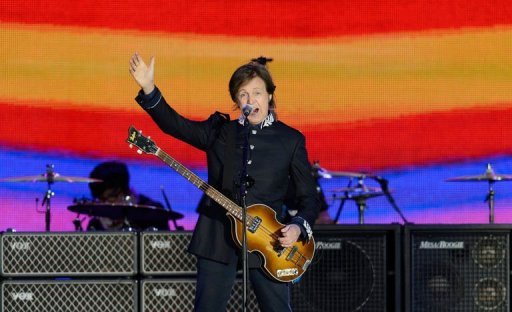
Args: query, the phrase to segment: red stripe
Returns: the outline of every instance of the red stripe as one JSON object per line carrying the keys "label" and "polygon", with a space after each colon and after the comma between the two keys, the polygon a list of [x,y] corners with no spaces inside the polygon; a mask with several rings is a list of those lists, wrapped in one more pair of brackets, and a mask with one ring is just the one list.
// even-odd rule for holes
{"label": "red stripe", "polygon": [[309,129],[305,132],[308,142],[308,148],[311,160],[321,160],[322,165],[328,168],[348,169],[360,171],[372,171],[380,169],[397,168],[412,165],[425,165],[451,162],[502,154],[509,154],[512,149],[512,103],[508,103],[509,108],[485,108],[463,109],[446,112],[439,112],[402,117],[398,119],[387,119],[345,124],[325,125]]}
{"label": "red stripe", "polygon": [[[387,119],[344,124],[297,126],[306,134],[310,160],[320,160],[322,165],[330,169],[371,170],[417,165],[431,164],[508,153],[512,152],[512,102],[509,108],[499,109],[467,109],[402,117],[398,119]],[[190,166],[204,166],[204,154],[183,143],[164,135],[144,112],[131,112],[111,110],[84,110],[40,108],[23,106],[10,103],[0,103],[2,110],[0,117],[1,145],[9,147],[53,152],[74,153],[96,157],[141,158],[134,151],[127,148],[126,139],[128,126],[133,124],[152,137],[159,146],[174,157]]]}
{"label": "red stripe", "polygon": [[60,152],[68,154],[80,154],[93,157],[111,157],[132,159],[141,157],[133,150],[129,149],[126,141],[130,124],[144,131],[144,134],[149,135],[159,144],[161,148],[176,156],[176,159],[186,161],[190,165],[204,166],[204,155],[188,145],[163,134],[156,126],[149,116],[143,112],[136,113],[114,110],[92,110],[54,109],[43,107],[32,107],[16,105],[12,103],[0,103],[3,105],[0,117],[0,130],[2,134],[0,144],[15,148],[26,149],[34,149],[45,152]]}
{"label": "red stripe", "polygon": [[290,37],[318,37],[387,32],[423,30],[427,29],[473,27],[512,24],[512,7],[509,0],[452,0],[448,1],[417,0],[379,1],[369,0],[347,1],[332,0],[302,1],[277,1],[273,0],[253,1],[226,0],[218,1],[123,0],[113,1],[81,0],[76,1],[62,0],[28,1],[3,0],[0,5],[0,21],[34,24],[48,24],[85,27],[104,27],[114,29],[131,29],[177,33],[220,34],[238,36]]}

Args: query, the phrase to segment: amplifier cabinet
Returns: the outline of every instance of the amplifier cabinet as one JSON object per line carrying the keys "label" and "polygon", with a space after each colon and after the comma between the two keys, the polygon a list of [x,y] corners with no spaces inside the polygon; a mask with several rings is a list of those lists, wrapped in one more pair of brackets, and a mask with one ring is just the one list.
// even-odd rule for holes
{"label": "amplifier cabinet", "polygon": [[292,286],[292,307],[294,312],[341,312],[364,311],[386,312],[401,311],[401,227],[398,223],[390,225],[316,225],[313,232],[315,240],[315,256],[312,263],[299,281]]}
{"label": "amplifier cabinet", "polygon": [[177,275],[196,275],[196,257],[186,251],[192,237],[192,232],[186,231],[179,232],[141,232],[140,236],[141,256],[141,274],[148,276]]}
{"label": "amplifier cabinet", "polygon": [[38,311],[51,312],[73,311],[88,312],[106,311],[113,312],[137,312],[138,302],[137,289],[138,291],[137,282],[130,280],[95,280],[43,281],[18,280],[14,281],[6,281],[1,284],[0,307],[0,312],[34,312]]}
{"label": "amplifier cabinet", "polygon": [[53,233],[6,233],[1,236],[0,253],[1,258],[0,265],[0,274],[5,277],[55,277],[64,276],[68,277],[89,276],[134,276],[137,272],[137,234],[132,232],[85,232],[62,233],[57,232]]}
{"label": "amplifier cabinet", "polygon": [[474,311],[488,311],[501,312],[510,311],[510,239],[511,225],[498,224],[490,225],[465,224],[467,225],[412,225],[405,227],[404,235],[405,247],[405,286],[406,310],[412,312],[435,311],[441,312],[446,311],[461,312]]}
{"label": "amplifier cabinet", "polygon": [[[194,303],[196,284],[194,279],[169,278],[167,279],[147,279],[141,281],[141,294],[140,301],[141,307],[140,312],[154,312],[171,311],[190,312],[194,310]],[[243,311],[243,283],[238,278],[234,285],[231,296],[226,311]],[[260,310],[258,306],[256,296],[250,287],[250,283],[248,283],[249,286],[247,300],[247,312],[259,312]]]}

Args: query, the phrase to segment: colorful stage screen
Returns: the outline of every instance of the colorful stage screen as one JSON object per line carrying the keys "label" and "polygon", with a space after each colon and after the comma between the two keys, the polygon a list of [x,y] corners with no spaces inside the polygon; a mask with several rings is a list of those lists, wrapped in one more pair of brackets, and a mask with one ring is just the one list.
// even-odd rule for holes
{"label": "colorful stage screen", "polygon": [[[163,203],[162,188],[167,193],[172,208],[186,216],[177,223],[188,229],[193,229],[197,216],[195,209],[202,193],[154,156],[137,154],[125,141],[131,124],[155,140],[161,148],[205,179],[206,165],[203,153],[163,134],[133,99],[139,90],[128,71],[129,59],[135,51],[147,60],[154,55],[156,64],[155,82],[175,109],[186,117],[201,121],[217,110],[239,117],[228,94],[228,81],[234,69],[255,57],[264,56],[274,58],[269,66],[277,86],[275,96],[279,119],[305,133],[310,160],[331,171],[374,173],[388,180],[395,206],[384,196],[368,199],[364,218],[367,223],[403,222],[396,208],[412,223],[488,223],[490,213],[487,198],[491,186],[495,196],[495,219],[497,223],[512,223],[512,182],[503,181],[490,185],[487,181],[466,183],[445,182],[449,178],[484,174],[489,163],[498,174],[512,174],[512,7],[508,0],[398,1],[209,1],[129,0],[119,1],[65,0],[23,1],[4,0],[0,5],[0,141],[1,179],[43,174],[48,163],[61,175],[87,177],[94,166],[105,160],[118,160],[128,163],[133,189]],[[45,182],[0,182],[0,230],[41,231],[45,229],[45,205],[41,204],[49,186]],[[51,200],[51,230],[72,231],[75,217],[86,223],[88,218],[67,211],[74,199],[91,198],[87,183],[58,182],[50,186],[55,194]],[[341,202],[337,189],[358,183],[346,176],[320,180],[329,204],[329,214],[341,223],[358,223],[358,212],[354,201]],[[378,188],[378,181],[366,178],[363,183]]]}

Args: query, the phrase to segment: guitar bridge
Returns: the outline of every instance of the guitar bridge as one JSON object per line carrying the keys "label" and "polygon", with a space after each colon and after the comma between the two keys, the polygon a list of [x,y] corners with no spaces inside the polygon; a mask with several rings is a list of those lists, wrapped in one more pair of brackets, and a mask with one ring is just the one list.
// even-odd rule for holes
{"label": "guitar bridge", "polygon": [[249,224],[247,229],[252,233],[255,233],[259,227],[262,222],[262,219],[258,217],[254,217],[251,223]]}

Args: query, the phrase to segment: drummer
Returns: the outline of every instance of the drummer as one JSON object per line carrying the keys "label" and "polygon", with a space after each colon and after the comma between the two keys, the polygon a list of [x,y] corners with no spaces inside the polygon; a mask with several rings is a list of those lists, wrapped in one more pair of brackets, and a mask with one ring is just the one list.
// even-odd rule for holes
{"label": "drummer", "polygon": [[[127,166],[125,163],[114,161],[99,163],[92,171],[89,176],[92,178],[102,180],[103,182],[89,184],[92,197],[95,202],[124,205],[129,204],[153,206],[163,208],[162,204],[153,200],[146,196],[141,194],[136,194],[130,189],[129,182],[130,178]],[[88,231],[114,230],[120,230],[127,227],[131,227],[137,230],[157,229],[158,230],[169,230],[168,219],[162,219],[154,220],[150,222],[146,221],[145,222],[133,220],[129,223],[124,219],[113,219],[106,217],[98,217],[90,218],[87,228]]]}

